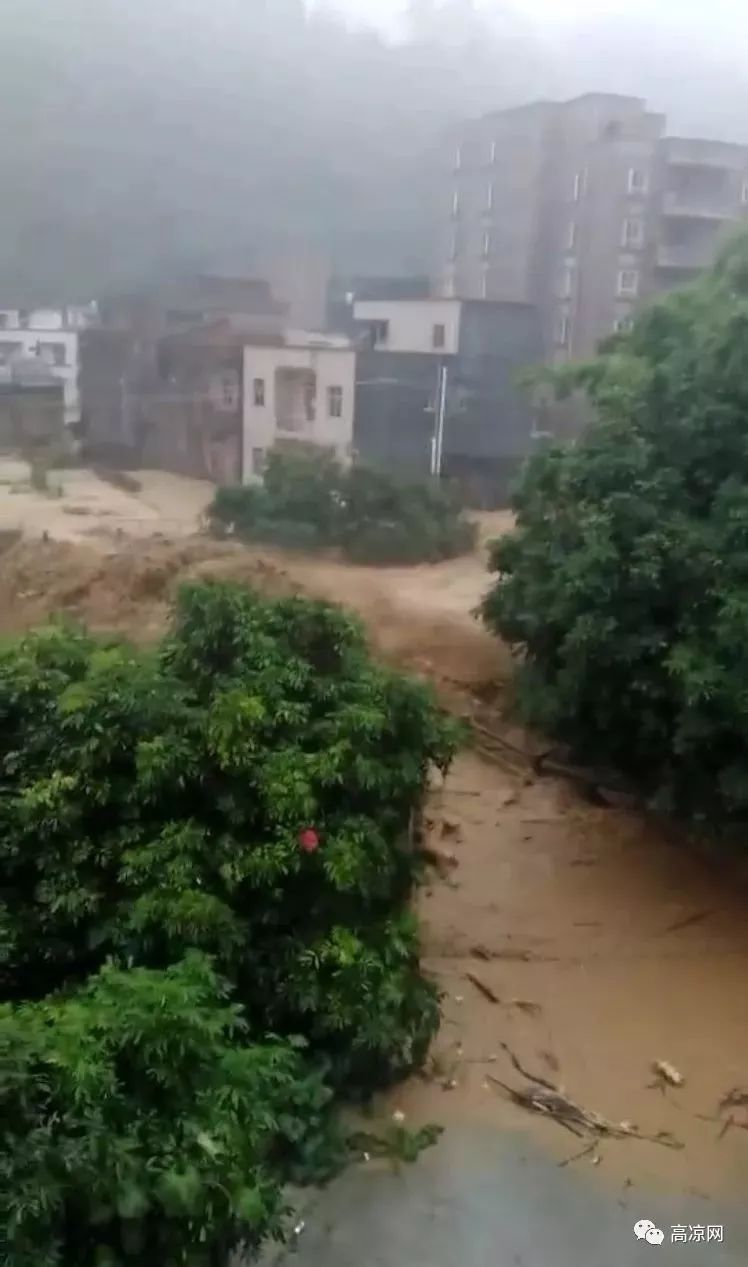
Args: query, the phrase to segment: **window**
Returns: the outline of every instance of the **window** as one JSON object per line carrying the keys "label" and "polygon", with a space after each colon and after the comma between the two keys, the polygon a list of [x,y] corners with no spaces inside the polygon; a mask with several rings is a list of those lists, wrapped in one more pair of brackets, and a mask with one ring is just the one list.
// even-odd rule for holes
{"label": "window", "polygon": [[484,259],[489,257],[491,253],[492,243],[492,237],[490,231],[485,231],[483,235],[482,248],[482,255]]}
{"label": "window", "polygon": [[229,372],[219,376],[217,384],[217,407],[226,410],[235,410],[239,404],[239,396],[238,379],[237,375]]}
{"label": "window", "polygon": [[618,295],[623,296],[637,296],[639,287],[639,274],[637,270],[633,269],[623,269],[618,272],[617,291]]}
{"label": "window", "polygon": [[494,207],[495,189],[493,182],[492,182],[487,185],[486,202],[486,208],[488,212],[492,211]]}
{"label": "window", "polygon": [[565,265],[559,274],[558,289],[559,298],[569,298],[572,296],[574,287],[574,269],[572,265]]}
{"label": "window", "polygon": [[578,203],[584,195],[586,188],[586,170],[581,170],[575,174],[573,186],[573,200]]}
{"label": "window", "polygon": [[451,233],[449,257],[453,261],[455,261],[458,255],[459,250],[458,235],[456,230]]}
{"label": "window", "polygon": [[570,341],[571,325],[570,317],[567,314],[563,313],[558,316],[556,321],[555,332],[555,343],[559,346],[564,347],[568,347]]}
{"label": "window", "polygon": [[640,169],[630,168],[628,174],[628,192],[631,194],[642,194],[647,192],[647,173]]}
{"label": "window", "polygon": [[444,349],[446,344],[446,329],[444,324],[434,324],[432,330],[432,347],[435,349]]}
{"label": "window", "polygon": [[4,312],[0,314],[0,329],[7,329],[9,325],[9,314]]}
{"label": "window", "polygon": [[23,346],[21,342],[0,341],[0,364],[5,364],[16,354],[21,351]]}
{"label": "window", "polygon": [[481,283],[481,297],[486,300],[488,296],[488,272],[484,271],[482,276]]}
{"label": "window", "polygon": [[265,466],[265,450],[262,448],[252,448],[252,465],[253,471],[256,475],[260,475],[264,474]]}
{"label": "window", "polygon": [[644,244],[644,223],[642,219],[638,218],[628,218],[623,221],[622,240],[622,246],[626,248],[641,248]]}
{"label": "window", "polygon": [[253,395],[254,407],[261,408],[265,406],[265,380],[262,378],[255,378],[253,381]]}
{"label": "window", "polygon": [[496,140],[492,140],[490,147],[490,163],[495,165],[497,158],[497,144]]}
{"label": "window", "polygon": [[373,345],[376,346],[386,345],[389,338],[389,320],[376,320],[371,323],[371,336]]}
{"label": "window", "polygon": [[455,219],[460,215],[460,200],[459,191],[455,190],[453,194],[452,207],[452,215]]}
{"label": "window", "polygon": [[307,422],[314,422],[316,417],[316,381],[310,380],[304,386],[303,393],[305,418]]}
{"label": "window", "polygon": [[61,367],[65,366],[67,362],[66,347],[64,343],[46,342],[40,342],[37,344],[38,354],[45,363],[51,366]]}
{"label": "window", "polygon": [[343,390],[342,386],[336,385],[328,386],[328,416],[331,418],[342,418],[343,412]]}
{"label": "window", "polygon": [[614,324],[614,329],[616,333],[627,333],[633,328],[633,318],[629,315],[628,315],[617,318]]}
{"label": "window", "polygon": [[570,251],[575,249],[577,236],[577,225],[575,220],[571,220],[568,225],[565,244],[566,249]]}
{"label": "window", "polygon": [[28,328],[30,316],[28,310],[19,310],[18,315],[18,326],[23,329]]}

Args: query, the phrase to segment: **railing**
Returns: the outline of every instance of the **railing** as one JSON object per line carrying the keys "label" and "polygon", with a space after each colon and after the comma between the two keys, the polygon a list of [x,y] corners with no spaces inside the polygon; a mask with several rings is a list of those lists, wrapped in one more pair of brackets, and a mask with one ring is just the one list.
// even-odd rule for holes
{"label": "railing", "polygon": [[703,167],[722,170],[745,170],[748,153],[744,147],[721,142],[701,141],[697,139],[671,138],[666,143],[666,161],[671,165],[689,167]]}
{"label": "railing", "polygon": [[701,193],[694,191],[667,191],[663,198],[663,214],[691,218],[702,218],[720,220],[732,219],[737,217],[736,207],[725,194]]}
{"label": "railing", "polygon": [[678,245],[672,246],[662,245],[657,248],[656,263],[659,268],[686,270],[699,270],[709,267],[714,258],[714,244],[701,244]]}

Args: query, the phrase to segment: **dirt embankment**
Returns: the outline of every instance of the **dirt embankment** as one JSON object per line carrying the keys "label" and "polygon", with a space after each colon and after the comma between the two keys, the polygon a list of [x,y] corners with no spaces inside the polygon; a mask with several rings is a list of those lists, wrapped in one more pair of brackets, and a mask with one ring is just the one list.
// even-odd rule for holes
{"label": "dirt embankment", "polygon": [[[565,1089],[574,1100],[614,1121],[634,1123],[645,1135],[666,1132],[681,1148],[631,1139],[610,1140],[573,1165],[596,1165],[595,1174],[621,1188],[621,1200],[644,1200],[654,1184],[718,1195],[743,1187],[748,1154],[745,1108],[720,1116],[717,1103],[732,1088],[748,1085],[748,1007],[744,985],[748,968],[748,896],[729,871],[695,858],[684,845],[635,813],[587,805],[569,785],[484,759],[468,750],[430,798],[431,843],[452,856],[420,897],[426,962],[444,990],[444,1022],[427,1078],[415,1080],[396,1097],[409,1116],[446,1121],[478,1117],[508,1128],[534,1131],[560,1162],[584,1145],[552,1120],[535,1117],[508,1102],[491,1077],[521,1087],[503,1044],[507,1044],[526,1067]],[[486,584],[484,560],[478,556],[429,568],[375,570],[204,540],[193,535],[203,491],[171,479],[162,519],[157,480],[125,505],[139,527],[135,534],[90,515],[67,516],[81,535],[75,540],[43,540],[39,523],[0,556],[0,630],[17,633],[60,611],[83,619],[93,627],[145,640],[163,633],[175,589],[187,577],[211,575],[242,580],[275,594],[300,590],[345,603],[361,613],[374,644],[386,658],[431,677],[459,699],[507,675],[509,656],[470,616]],[[654,1085],[653,1062],[665,1060],[685,1077],[683,1087]],[[175,512],[188,502],[192,508],[174,532]]]}

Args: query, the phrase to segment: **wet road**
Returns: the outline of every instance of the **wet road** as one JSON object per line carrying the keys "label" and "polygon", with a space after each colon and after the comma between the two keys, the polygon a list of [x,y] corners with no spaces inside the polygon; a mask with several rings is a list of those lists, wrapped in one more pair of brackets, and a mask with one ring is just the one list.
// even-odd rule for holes
{"label": "wet road", "polygon": [[[637,1267],[654,1262],[662,1267],[741,1267],[748,1257],[748,1217],[744,1209],[721,1207],[700,1197],[656,1198],[637,1187],[615,1188],[589,1169],[562,1168],[541,1153],[528,1136],[474,1127],[468,1130],[452,1129],[414,1165],[396,1172],[372,1163],[354,1168],[310,1202],[296,1247],[271,1254],[264,1263],[300,1267]],[[672,1226],[724,1228],[724,1243],[672,1243]],[[637,1240],[633,1228],[639,1219],[651,1219],[665,1234],[661,1246]]]}

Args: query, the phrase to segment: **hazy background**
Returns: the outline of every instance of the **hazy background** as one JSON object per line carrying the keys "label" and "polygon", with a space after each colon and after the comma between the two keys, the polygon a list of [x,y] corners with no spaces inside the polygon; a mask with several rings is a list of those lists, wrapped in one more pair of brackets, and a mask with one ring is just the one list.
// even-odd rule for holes
{"label": "hazy background", "polygon": [[302,0],[0,0],[0,91],[3,173],[0,209],[0,284],[6,292],[73,299],[193,266],[261,273],[263,252],[289,241],[331,252],[337,268],[356,271],[415,270],[427,267],[434,206],[434,155],[449,123],[460,117],[538,97],[602,90],[637,93],[670,116],[670,130],[748,141],[748,15],[736,0],[631,0],[627,3],[537,0],[475,4],[468,0],[339,0],[305,15]]}

